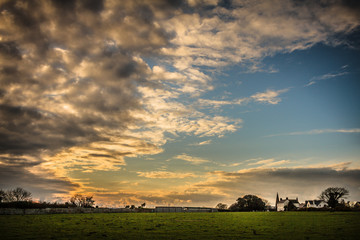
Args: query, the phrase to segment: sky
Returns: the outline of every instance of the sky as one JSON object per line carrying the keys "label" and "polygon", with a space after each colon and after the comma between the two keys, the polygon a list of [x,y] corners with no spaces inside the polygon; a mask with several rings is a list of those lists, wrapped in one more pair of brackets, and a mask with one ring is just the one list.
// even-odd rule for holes
{"label": "sky", "polygon": [[34,200],[66,202],[75,193],[93,196],[97,206],[119,207],[144,203],[148,206],[202,206],[213,207],[220,202],[230,205],[245,194],[254,194],[274,204],[277,192],[282,197],[299,198],[300,202],[316,199],[326,187],[346,187],[349,191],[348,201],[360,201],[360,3],[355,0],[321,0],[317,1],[277,0],[187,0],[145,0],[131,1],[97,0],[8,1],[0,0],[0,189],[22,187],[32,193]]}

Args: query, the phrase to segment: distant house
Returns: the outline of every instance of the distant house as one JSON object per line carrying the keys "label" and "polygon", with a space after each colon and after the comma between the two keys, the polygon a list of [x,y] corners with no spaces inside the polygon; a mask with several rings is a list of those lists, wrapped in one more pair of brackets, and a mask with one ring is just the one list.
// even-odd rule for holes
{"label": "distant house", "polygon": [[305,202],[305,206],[303,207],[310,208],[323,208],[329,205],[323,200],[306,200]]}
{"label": "distant house", "polygon": [[359,208],[360,206],[360,202],[356,201],[349,201],[344,205],[351,208]]}
{"label": "distant house", "polygon": [[300,207],[300,202],[299,204],[298,198],[294,199],[290,199],[287,197],[284,199],[280,198],[280,200],[277,192],[276,201],[276,206],[275,204],[276,211],[285,211],[289,210],[289,208],[293,207],[297,209]]}

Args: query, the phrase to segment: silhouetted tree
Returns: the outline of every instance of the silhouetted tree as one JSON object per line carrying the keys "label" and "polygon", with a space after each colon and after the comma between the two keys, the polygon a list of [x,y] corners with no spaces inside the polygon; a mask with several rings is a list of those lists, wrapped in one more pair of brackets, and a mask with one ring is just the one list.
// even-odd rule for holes
{"label": "silhouetted tree", "polygon": [[349,195],[349,191],[345,188],[341,187],[329,187],[323,191],[319,197],[321,199],[328,203],[329,207],[334,208],[338,205],[338,203],[339,199],[344,198],[342,197],[346,198],[345,196]]}
{"label": "silhouetted tree", "polygon": [[142,209],[143,208],[147,205],[146,204],[145,202],[141,204]]}
{"label": "silhouetted tree", "polygon": [[16,189],[8,190],[5,192],[4,190],[0,190],[0,202],[14,202],[27,201],[31,201],[31,193],[23,189],[24,188],[17,187]]}
{"label": "silhouetted tree", "polygon": [[247,206],[249,209],[250,210],[264,210],[265,208],[265,202],[260,198],[254,195],[247,195],[243,197],[246,201],[247,202]]}
{"label": "silhouetted tree", "polygon": [[80,207],[89,208],[93,207],[95,201],[93,200],[93,196],[84,196],[80,194],[75,194],[74,196],[70,198],[70,203],[75,206]]}
{"label": "silhouetted tree", "polygon": [[12,194],[16,202],[17,201],[30,201],[31,199],[31,193],[23,189],[24,188],[17,187],[16,189],[12,190]]}
{"label": "silhouetted tree", "polygon": [[219,202],[216,206],[217,209],[221,209],[222,210],[227,209],[227,204],[220,203]]}
{"label": "silhouetted tree", "polygon": [[235,211],[250,211],[265,210],[265,202],[260,198],[255,195],[246,195],[241,198],[238,198],[236,202],[229,207],[230,210]]}
{"label": "silhouetted tree", "polygon": [[75,206],[81,207],[81,200],[82,196],[80,194],[76,194],[69,199],[71,200],[69,200],[72,205]]}
{"label": "silhouetted tree", "polygon": [[95,201],[93,200],[93,196],[89,196],[85,197],[85,206],[83,207],[93,207]]}
{"label": "silhouetted tree", "polygon": [[4,201],[6,196],[5,190],[4,192],[1,188],[0,190],[0,203]]}
{"label": "silhouetted tree", "polygon": [[6,190],[8,191],[4,192],[3,198],[3,202],[15,202],[15,198],[13,194],[12,190]]}
{"label": "silhouetted tree", "polygon": [[232,211],[245,211],[246,202],[244,198],[238,198],[234,204],[230,205],[229,209]]}
{"label": "silhouetted tree", "polygon": [[135,205],[131,205],[130,209],[135,209]]}

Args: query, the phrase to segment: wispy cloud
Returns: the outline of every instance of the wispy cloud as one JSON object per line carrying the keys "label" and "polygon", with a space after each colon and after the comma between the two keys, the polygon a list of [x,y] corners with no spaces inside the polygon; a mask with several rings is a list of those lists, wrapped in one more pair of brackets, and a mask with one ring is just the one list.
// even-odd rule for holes
{"label": "wispy cloud", "polygon": [[289,91],[289,88],[285,88],[287,89],[273,90],[269,89],[264,92],[259,92],[254,94],[249,97],[242,98],[229,101],[230,100],[215,100],[203,99],[199,99],[198,102],[201,106],[209,106],[217,108],[227,105],[243,105],[247,104],[252,101],[260,103],[273,104],[273,105],[278,104],[282,99],[278,96],[283,93]]}
{"label": "wispy cloud", "polygon": [[259,165],[257,166],[262,168],[265,167],[279,166],[281,165],[283,166],[292,162],[289,160],[276,160],[273,158],[269,159],[262,159],[255,162],[248,163],[249,166],[254,165]]}
{"label": "wispy cloud", "polygon": [[252,99],[256,102],[266,103],[271,104],[278,104],[281,100],[281,98],[279,98],[279,95],[288,91],[290,89],[286,88],[288,89],[276,90],[268,90],[265,92],[261,93],[257,93],[251,96]]}
{"label": "wispy cloud", "polygon": [[275,161],[276,160],[272,158],[270,159],[265,159],[259,160],[255,162],[250,163],[247,165],[262,165],[266,164],[265,165],[269,163],[271,163]]}
{"label": "wispy cloud", "polygon": [[177,156],[174,158],[186,161],[191,163],[192,164],[197,165],[207,163],[211,161],[202,158],[190,156],[186,154],[182,154]]}
{"label": "wispy cloud", "polygon": [[232,101],[220,100],[201,99],[198,100],[198,101],[201,106],[211,106],[217,108],[218,108],[225,105],[229,105],[240,104],[237,100]]}
{"label": "wispy cloud", "polygon": [[191,145],[195,146],[199,146],[208,145],[212,143],[212,140],[210,139],[205,141],[204,141],[192,144]]}
{"label": "wispy cloud", "polygon": [[349,74],[349,72],[343,71],[349,66],[345,65],[339,70],[340,71],[325,74],[320,76],[312,77],[308,84],[305,85],[305,87],[307,87],[317,83],[318,81],[330,79],[335,78]]}
{"label": "wispy cloud", "polygon": [[138,176],[148,178],[158,178],[162,179],[175,178],[185,178],[194,177],[196,176],[192,173],[181,173],[165,171],[151,171],[149,172],[137,172]]}
{"label": "wispy cloud", "polygon": [[308,131],[304,131],[294,132],[284,133],[276,134],[265,136],[266,137],[284,136],[299,135],[312,135],[330,133],[360,133],[360,128],[355,128],[353,129],[316,129]]}

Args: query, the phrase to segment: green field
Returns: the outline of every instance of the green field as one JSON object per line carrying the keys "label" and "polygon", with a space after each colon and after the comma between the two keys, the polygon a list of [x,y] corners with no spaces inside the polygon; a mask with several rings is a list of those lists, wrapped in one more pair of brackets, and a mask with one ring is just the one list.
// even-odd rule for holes
{"label": "green field", "polygon": [[0,239],[120,239],[360,239],[360,213],[356,212],[280,212],[248,212],[244,213],[140,213],[74,214],[39,215],[0,215]]}

